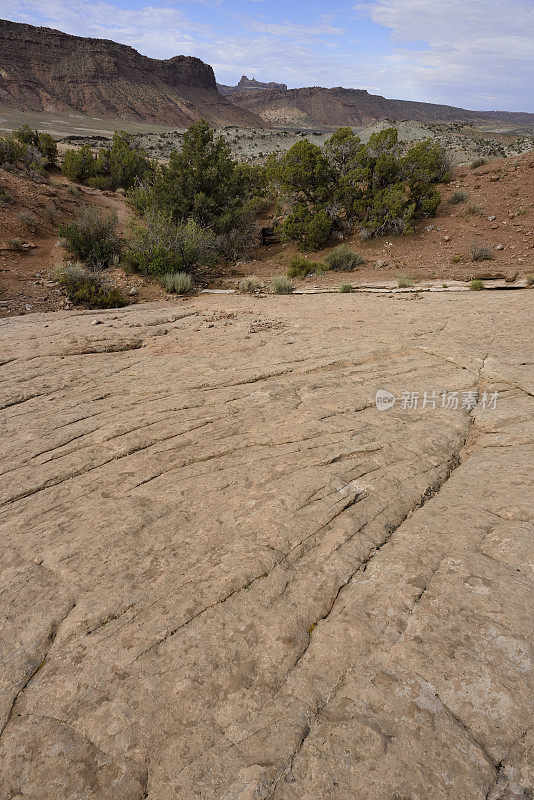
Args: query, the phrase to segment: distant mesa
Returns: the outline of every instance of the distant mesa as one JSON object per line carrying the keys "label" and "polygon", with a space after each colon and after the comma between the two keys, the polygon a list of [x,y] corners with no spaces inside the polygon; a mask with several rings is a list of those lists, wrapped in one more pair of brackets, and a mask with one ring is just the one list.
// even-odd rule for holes
{"label": "distant mesa", "polygon": [[472,111],[456,107],[422,102],[388,99],[378,95],[373,95],[362,89],[308,87],[304,88],[278,90],[272,89],[237,91],[231,97],[232,103],[261,117],[272,126],[332,129],[341,126],[361,127],[385,120],[396,122],[411,120],[421,122],[504,122],[512,124],[534,124],[534,114],[519,112],[493,111]]}
{"label": "distant mesa", "polygon": [[212,67],[194,57],[179,55],[167,60],[152,59],[140,54],[133,48],[107,40],[72,36],[56,30],[0,20],[0,103],[28,112],[70,113],[74,111],[94,115],[180,127],[185,127],[201,118],[216,126],[233,125],[245,127],[266,127],[265,123],[252,112],[234,105],[218,92]]}
{"label": "distant mesa", "polygon": [[360,89],[310,87],[290,89],[283,83],[264,83],[244,75],[236,86],[217,85],[212,67],[195,57],[179,55],[164,61],[143,56],[131,47],[108,40],[72,36],[56,30],[0,20],[0,103],[26,112],[79,113],[183,128],[202,118],[215,127],[231,126],[253,128],[279,127],[283,128],[330,129],[345,125],[361,127],[383,121],[454,122],[504,122],[514,124],[534,124],[534,114],[495,111],[479,112],[443,105],[419,102],[387,99]]}
{"label": "distant mesa", "polygon": [[239,92],[243,92],[259,90],[272,90],[287,91],[287,85],[283,83],[269,82],[263,82],[257,81],[254,77],[250,79],[247,76],[243,75],[236,86],[229,86],[221,84],[217,84],[218,91],[225,95],[229,95]]}

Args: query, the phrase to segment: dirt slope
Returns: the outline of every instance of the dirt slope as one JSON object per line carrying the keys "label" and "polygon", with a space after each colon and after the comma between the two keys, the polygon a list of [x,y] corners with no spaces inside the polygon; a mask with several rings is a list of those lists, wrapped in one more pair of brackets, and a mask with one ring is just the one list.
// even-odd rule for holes
{"label": "dirt slope", "polygon": [[[454,169],[452,182],[438,186],[442,196],[442,203],[435,218],[430,218],[417,225],[415,233],[405,236],[387,236],[365,241],[356,233],[346,240],[347,245],[366,259],[365,265],[351,272],[331,272],[310,276],[304,281],[295,281],[298,286],[337,286],[345,282],[361,285],[369,283],[397,282],[399,275],[405,275],[419,282],[458,280],[469,281],[476,277],[493,276],[511,279],[534,273],[534,153],[512,158],[494,160],[473,169],[467,167]],[[259,248],[226,275],[220,286],[233,286],[244,276],[254,274],[266,281],[273,275],[286,272],[292,255],[298,250],[292,243]],[[480,262],[472,262],[471,249],[474,243],[486,246],[492,259]],[[449,200],[456,192],[464,192],[465,201],[452,205]],[[308,254],[311,260],[321,259],[331,251],[330,247],[321,252]]]}
{"label": "dirt slope", "polygon": [[[519,800],[532,791],[532,673],[527,650],[534,637],[532,552],[533,404],[529,291],[424,297],[419,303],[360,296],[200,298],[183,304],[181,317],[160,305],[127,308],[118,312],[35,315],[0,321],[3,470],[0,500],[0,609],[3,615],[0,648],[0,797],[48,800],[193,800],[393,800]],[[420,392],[500,393],[496,409],[476,407],[375,410],[376,390]]]}
{"label": "dirt slope", "polygon": [[263,122],[252,113],[231,104],[218,92],[212,67],[193,57],[179,56],[163,61],[142,56],[133,48],[107,40],[76,37],[55,30],[0,20],[0,102],[24,111],[69,112],[75,111],[105,116],[184,127],[202,118],[215,125],[234,124],[261,128]]}

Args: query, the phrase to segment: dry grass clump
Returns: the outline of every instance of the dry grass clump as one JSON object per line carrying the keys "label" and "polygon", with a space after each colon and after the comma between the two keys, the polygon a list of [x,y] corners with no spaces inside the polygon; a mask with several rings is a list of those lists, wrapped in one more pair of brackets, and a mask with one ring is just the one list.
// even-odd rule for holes
{"label": "dry grass clump", "polygon": [[167,292],[181,295],[185,295],[191,293],[193,286],[193,282],[191,276],[184,272],[174,272],[161,275],[158,279]]}
{"label": "dry grass clump", "polygon": [[270,292],[276,295],[291,294],[294,288],[292,283],[290,279],[283,275],[278,276],[272,276],[270,283]]}
{"label": "dry grass clump", "polygon": [[89,270],[78,262],[57,266],[55,272],[57,281],[65,290],[68,297],[73,303],[83,305],[89,308],[97,309],[116,308],[128,305],[128,301],[117,288],[104,278],[100,272]]}
{"label": "dry grass clump", "polygon": [[238,286],[239,290],[244,293],[248,293],[252,294],[260,292],[263,288],[263,284],[259,278],[253,275],[249,275],[241,279]]}
{"label": "dry grass clump", "polygon": [[326,256],[325,260],[331,270],[344,271],[350,271],[365,264],[365,259],[359,254],[353,251],[346,245],[341,245]]}

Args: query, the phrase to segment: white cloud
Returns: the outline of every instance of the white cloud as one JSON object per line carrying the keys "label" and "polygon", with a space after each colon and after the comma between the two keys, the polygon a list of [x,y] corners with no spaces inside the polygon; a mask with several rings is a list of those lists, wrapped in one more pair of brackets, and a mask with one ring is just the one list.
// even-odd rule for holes
{"label": "white cloud", "polygon": [[[406,85],[410,97],[477,107],[534,111],[534,3],[529,0],[409,0],[374,0],[366,3],[357,3],[354,7],[356,11],[371,18],[374,22],[391,30],[393,49],[384,62],[385,74],[383,78],[385,87],[400,90]],[[410,43],[419,43],[417,48],[410,47]]]}
{"label": "white cloud", "polygon": [[[156,0],[135,10],[118,7],[110,0],[1,0],[3,17],[56,27],[66,32],[112,39],[129,45],[152,57],[167,58],[177,54],[195,55],[212,65],[220,83],[234,82],[243,73],[264,80],[282,81],[291,86],[319,85],[364,88],[387,97],[427,101],[471,108],[534,111],[534,0],[362,0],[352,5],[353,17],[347,6],[314,16],[309,8],[301,25],[272,14],[262,18],[257,14],[266,10],[261,0],[250,0],[250,14],[230,14],[219,0],[188,0],[179,4],[174,0]],[[219,14],[197,13],[201,6],[208,6]],[[365,39],[371,33],[371,44]]]}

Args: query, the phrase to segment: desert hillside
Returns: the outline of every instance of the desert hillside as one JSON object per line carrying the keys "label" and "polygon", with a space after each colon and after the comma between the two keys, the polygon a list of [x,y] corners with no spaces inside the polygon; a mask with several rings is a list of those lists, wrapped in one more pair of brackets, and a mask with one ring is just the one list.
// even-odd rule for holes
{"label": "desert hillside", "polygon": [[85,38],[68,35],[59,31],[0,20],[0,103],[29,112],[80,112],[184,127],[202,117],[214,125],[234,124],[261,127],[263,122],[253,113],[230,104],[217,90],[213,69],[195,57],[179,56],[163,61],[142,56],[133,48],[107,40]]}
{"label": "desert hillside", "polygon": [[231,95],[233,103],[260,116],[268,123],[278,126],[302,126],[309,127],[320,126],[330,128],[347,125],[354,126],[368,125],[383,120],[397,121],[412,120],[424,122],[451,121],[500,121],[519,124],[534,123],[534,114],[495,111],[487,112],[473,111],[444,105],[391,99],[371,94],[362,89],[308,87],[288,90],[243,91]]}

